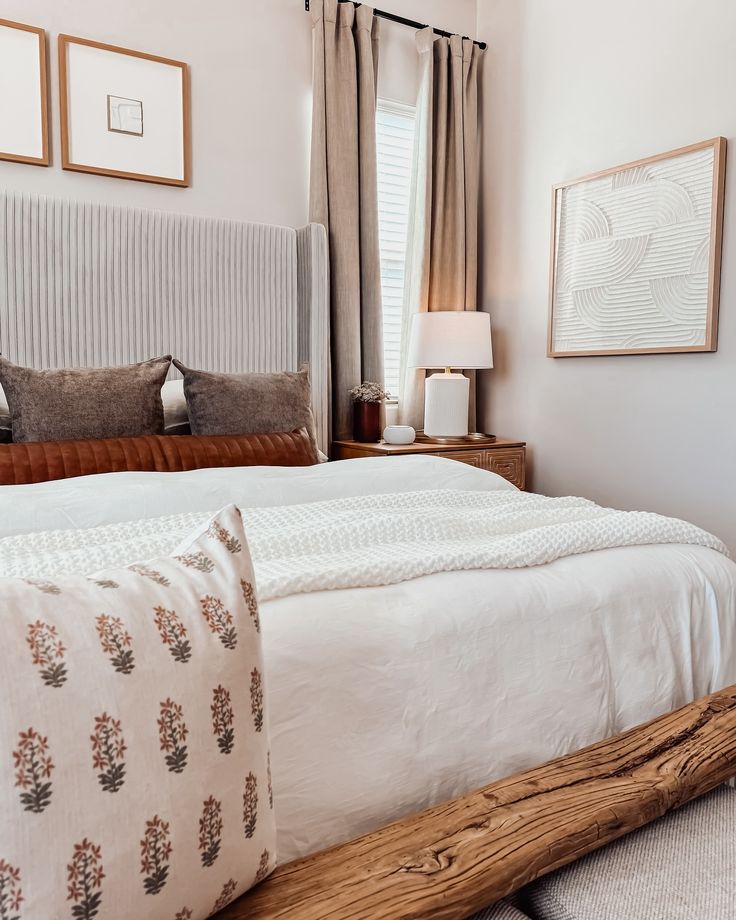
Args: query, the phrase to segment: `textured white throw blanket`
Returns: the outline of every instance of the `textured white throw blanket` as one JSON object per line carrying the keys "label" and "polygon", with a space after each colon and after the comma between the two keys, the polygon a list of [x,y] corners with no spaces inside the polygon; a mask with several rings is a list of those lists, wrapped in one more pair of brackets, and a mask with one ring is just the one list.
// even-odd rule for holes
{"label": "textured white throw blanket", "polygon": [[[566,556],[614,547],[650,544],[691,544],[709,547],[728,556],[725,546],[712,535],[686,522],[650,513],[615,511],[576,497],[551,498],[520,492],[477,492],[441,490],[363,496],[275,507],[242,509],[261,600],[320,590],[393,584],[433,573],[471,569],[515,568],[539,565]],[[174,551],[187,532],[207,519],[209,514],[198,512],[88,529],[25,534],[0,540],[0,575],[47,578],[69,573],[91,573],[108,565],[127,564]]]}

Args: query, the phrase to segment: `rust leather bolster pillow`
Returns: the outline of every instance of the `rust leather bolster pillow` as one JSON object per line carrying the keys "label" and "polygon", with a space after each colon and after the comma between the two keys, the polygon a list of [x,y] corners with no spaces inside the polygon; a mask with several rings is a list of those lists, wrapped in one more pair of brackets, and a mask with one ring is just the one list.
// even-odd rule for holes
{"label": "rust leather bolster pillow", "polygon": [[282,466],[307,466],[318,462],[309,434],[304,428],[290,432],[255,435],[213,436],[140,436],[136,437],[0,444],[0,485],[21,485],[102,473],[129,471],[176,472],[205,468],[265,465]]}

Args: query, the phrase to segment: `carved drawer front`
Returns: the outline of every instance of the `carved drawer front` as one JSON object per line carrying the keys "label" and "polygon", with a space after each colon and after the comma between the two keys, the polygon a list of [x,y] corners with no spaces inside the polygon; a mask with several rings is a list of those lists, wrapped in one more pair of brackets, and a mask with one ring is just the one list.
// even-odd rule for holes
{"label": "carved drawer front", "polygon": [[521,489],[525,489],[525,448],[511,448],[485,451],[485,460],[483,464],[484,468],[496,473],[509,481]]}
{"label": "carved drawer front", "polygon": [[485,452],[481,450],[475,451],[461,450],[463,451],[441,451],[440,456],[455,460],[481,468],[488,468],[484,456]]}

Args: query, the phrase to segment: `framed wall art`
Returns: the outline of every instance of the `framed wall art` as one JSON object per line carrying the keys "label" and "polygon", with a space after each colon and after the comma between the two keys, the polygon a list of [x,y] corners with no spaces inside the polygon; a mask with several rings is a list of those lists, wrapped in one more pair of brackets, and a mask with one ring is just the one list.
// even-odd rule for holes
{"label": "framed wall art", "polygon": [[726,152],[725,138],[716,138],[557,185],[553,188],[548,349],[549,357],[716,351],[717,335]]}
{"label": "framed wall art", "polygon": [[0,18],[0,159],[43,166],[49,166],[47,63],[46,34],[43,29],[6,20]]}
{"label": "framed wall art", "polygon": [[190,182],[190,98],[188,66],[182,62],[67,35],[59,35],[59,56],[62,164],[65,169],[177,186],[188,186]]}

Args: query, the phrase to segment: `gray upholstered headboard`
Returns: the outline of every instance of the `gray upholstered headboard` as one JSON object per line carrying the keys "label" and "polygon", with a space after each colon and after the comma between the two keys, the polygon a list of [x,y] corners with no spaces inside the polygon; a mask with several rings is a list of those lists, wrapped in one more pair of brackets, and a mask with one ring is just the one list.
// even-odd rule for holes
{"label": "gray upholstered headboard", "polygon": [[306,361],[310,366],[318,441],[327,450],[329,393],[329,317],[325,228],[313,224],[298,230],[288,228],[4,192],[0,194],[0,351],[12,360],[32,367],[95,366],[133,362],[170,352],[192,367],[229,372],[295,370]]}

